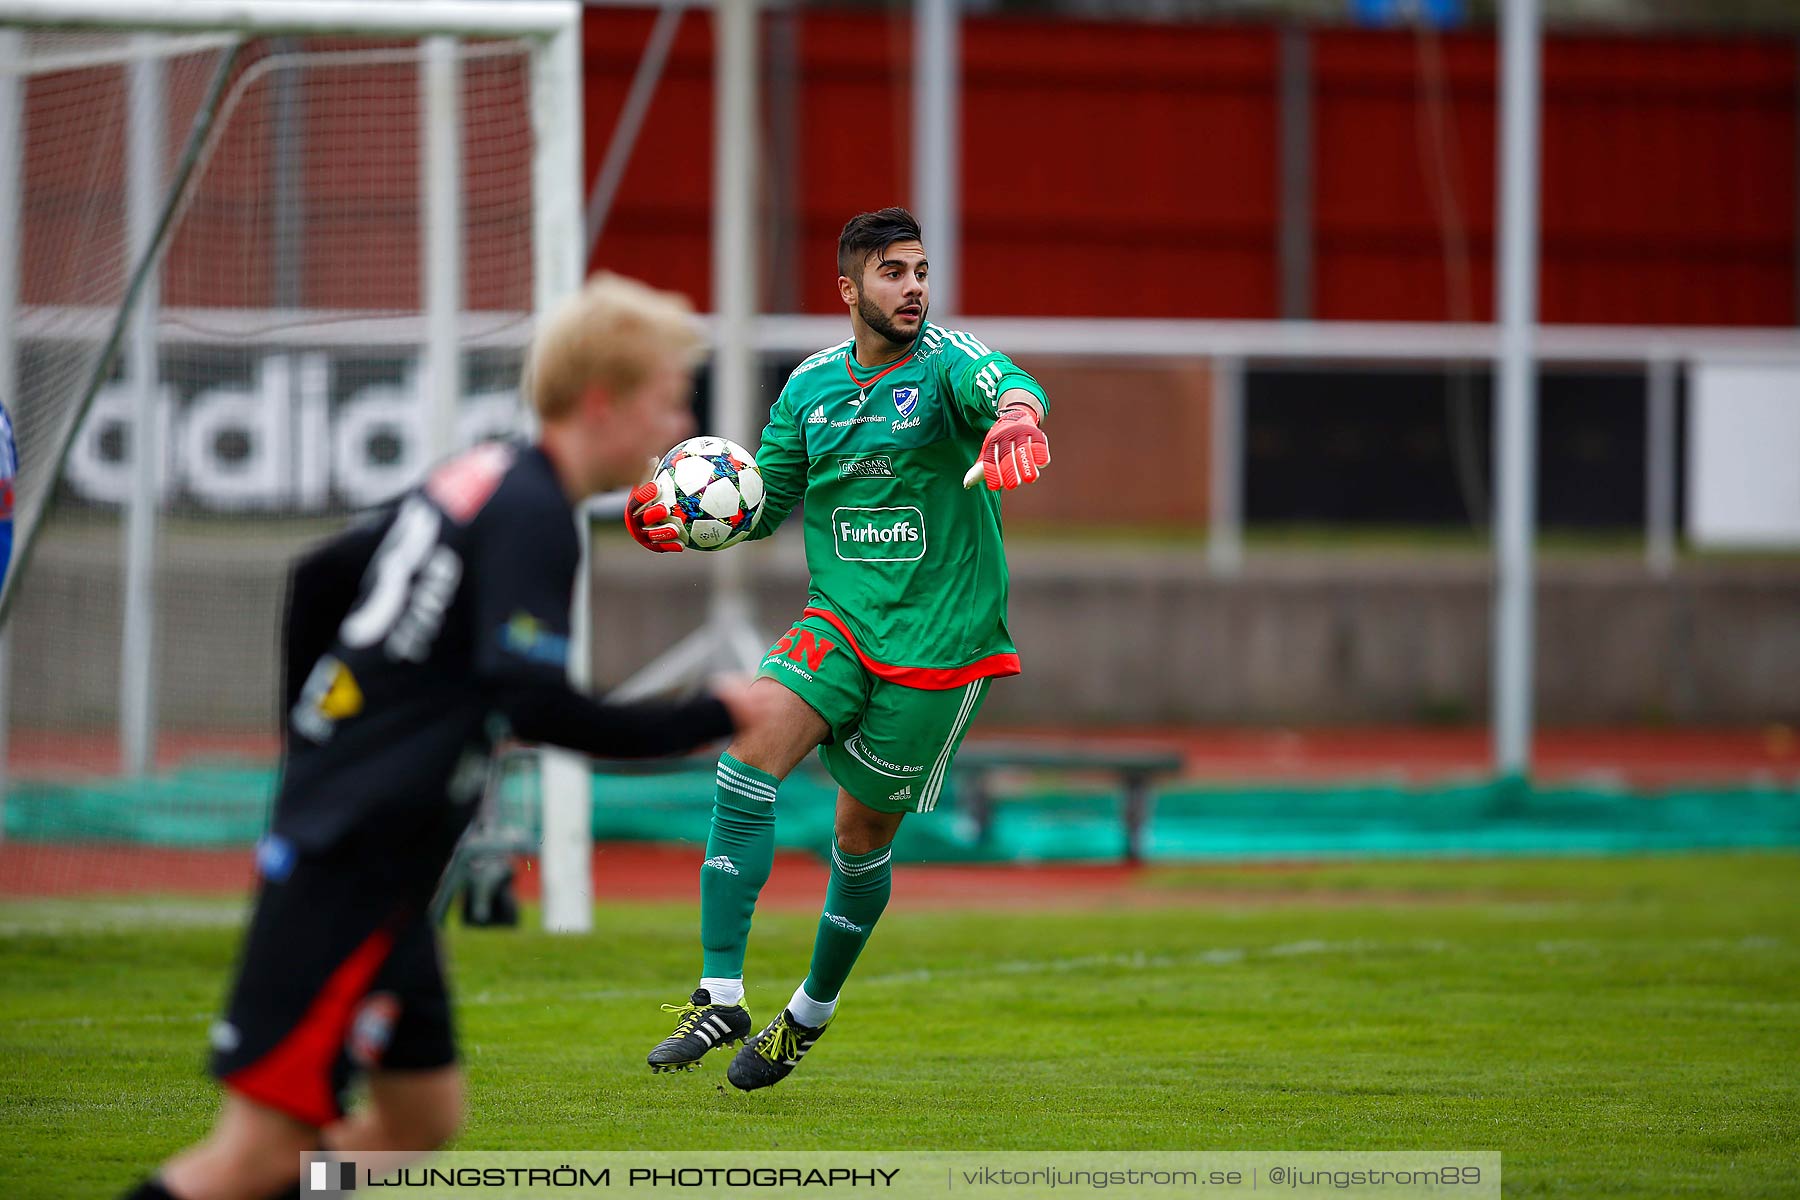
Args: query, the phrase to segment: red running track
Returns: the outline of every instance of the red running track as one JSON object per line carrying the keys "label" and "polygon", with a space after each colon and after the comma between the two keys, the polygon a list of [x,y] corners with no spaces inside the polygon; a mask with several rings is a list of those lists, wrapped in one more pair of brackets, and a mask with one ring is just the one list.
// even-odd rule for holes
{"label": "red running track", "polygon": [[[1384,780],[1425,783],[1483,776],[1490,766],[1489,738],[1485,728],[1378,727],[1323,729],[1247,729],[1182,727],[1016,728],[985,726],[973,740],[1042,741],[1062,746],[1086,743],[1172,748],[1183,754],[1186,777],[1205,782]],[[1800,783],[1800,730],[1781,724],[1736,728],[1585,728],[1540,730],[1534,741],[1534,775],[1543,782],[1608,780],[1647,788],[1682,783],[1721,784],[1755,782]],[[118,771],[117,734],[24,729],[12,731],[8,766],[16,779]],[[159,740],[158,765],[166,769],[201,760],[273,758],[278,745],[273,736],[169,733]]]}
{"label": "red running track", "polygon": [[[126,846],[73,847],[13,843],[0,845],[0,896],[29,897],[167,894],[236,895],[247,892],[254,878],[249,850],[171,850]],[[1153,901],[1159,894],[1141,892],[1142,869],[1119,865],[1021,866],[959,866],[903,865],[895,869],[895,900],[911,908],[1014,907],[1050,904],[1078,907]],[[596,899],[599,904],[698,902],[699,845],[602,844],[593,855]],[[828,872],[823,862],[802,852],[781,852],[760,901],[765,907],[783,910],[815,910],[823,900]],[[517,890],[522,899],[535,900],[541,895],[535,860],[518,863]]]}

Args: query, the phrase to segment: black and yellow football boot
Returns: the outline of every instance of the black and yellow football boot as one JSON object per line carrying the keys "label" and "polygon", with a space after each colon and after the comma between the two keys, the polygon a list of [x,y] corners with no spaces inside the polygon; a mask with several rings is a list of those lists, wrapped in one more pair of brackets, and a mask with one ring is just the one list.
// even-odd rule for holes
{"label": "black and yellow football boot", "polygon": [[649,1053],[647,1061],[653,1072],[660,1072],[692,1069],[708,1052],[717,1046],[742,1042],[749,1034],[752,1022],[746,1008],[741,1004],[726,1006],[713,1004],[708,990],[696,989],[686,1005],[663,1004],[663,1010],[679,1014],[675,1030]]}
{"label": "black and yellow football boot", "polygon": [[727,1068],[727,1079],[740,1090],[752,1090],[772,1085],[785,1078],[822,1035],[828,1025],[815,1028],[802,1025],[785,1009],[769,1026],[741,1047]]}

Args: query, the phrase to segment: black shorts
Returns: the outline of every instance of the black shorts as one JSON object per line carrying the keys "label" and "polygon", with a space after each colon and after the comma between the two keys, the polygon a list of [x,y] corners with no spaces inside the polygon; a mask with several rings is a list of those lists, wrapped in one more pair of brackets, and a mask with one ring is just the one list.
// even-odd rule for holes
{"label": "black shorts", "polygon": [[449,999],[428,906],[440,866],[363,847],[345,847],[318,854],[299,854],[273,834],[258,845],[259,892],[224,1019],[213,1028],[211,1071],[230,1090],[317,1128],[343,1116],[345,1092],[357,1072],[373,1070],[428,1070],[453,1065],[456,1055]]}

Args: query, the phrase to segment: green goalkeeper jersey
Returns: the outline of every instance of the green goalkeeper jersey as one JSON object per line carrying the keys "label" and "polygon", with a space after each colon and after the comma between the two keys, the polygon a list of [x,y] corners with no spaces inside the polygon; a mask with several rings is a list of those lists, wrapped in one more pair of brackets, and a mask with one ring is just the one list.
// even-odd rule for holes
{"label": "green goalkeeper jersey", "polygon": [[931,689],[961,686],[977,678],[1019,673],[1019,661],[1006,624],[1008,581],[998,492],[961,485],[1006,392],[1022,388],[1048,409],[1041,387],[1004,355],[992,351],[967,333],[925,324],[908,355],[873,369],[856,364],[852,339],[820,351],[798,364],[773,405],[756,458],[767,490],[756,538],[770,535],[803,497],[805,544],[811,578],[808,614],[822,616],[841,632],[872,674],[895,682]]}

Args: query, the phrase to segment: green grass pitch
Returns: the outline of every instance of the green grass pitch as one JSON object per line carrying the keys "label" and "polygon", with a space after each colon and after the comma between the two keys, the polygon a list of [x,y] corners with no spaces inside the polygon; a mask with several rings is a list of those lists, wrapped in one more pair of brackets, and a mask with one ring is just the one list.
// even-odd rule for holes
{"label": "green grass pitch", "polygon": [[[751,1096],[724,1087],[720,1054],[691,1075],[651,1076],[642,1055],[668,1028],[657,1003],[680,999],[697,967],[695,911],[682,907],[606,907],[591,938],[452,929],[449,940],[471,1096],[463,1149],[783,1148],[1499,1149],[1509,1196],[1797,1196],[1800,1182],[1800,853],[1365,865],[1268,870],[1171,870],[1150,874],[1134,902],[1102,910],[889,910],[847,992],[838,1023],[791,1079]],[[0,1197],[108,1196],[206,1128],[217,1097],[198,1065],[236,944],[235,908],[210,902],[30,902],[0,904]],[[761,1025],[804,970],[814,918],[771,912],[758,919],[749,959],[751,1013]]]}

